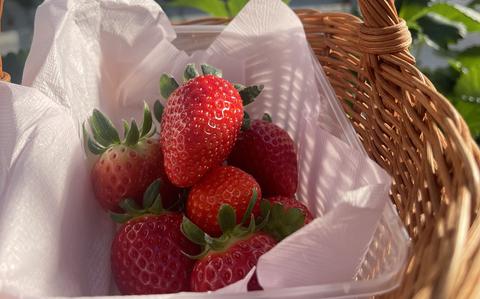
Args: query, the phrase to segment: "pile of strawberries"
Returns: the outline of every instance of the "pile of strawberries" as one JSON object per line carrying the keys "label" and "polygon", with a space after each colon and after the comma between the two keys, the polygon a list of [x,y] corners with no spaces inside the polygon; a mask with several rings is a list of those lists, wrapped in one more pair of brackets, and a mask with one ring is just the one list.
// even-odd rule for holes
{"label": "pile of strawberries", "polygon": [[[102,208],[110,213],[113,219],[121,224],[112,243],[111,254],[112,273],[121,294],[156,294],[186,291],[209,291],[221,288],[244,278],[257,263],[260,256],[272,248],[280,241],[313,219],[312,214],[295,197],[298,182],[297,157],[294,144],[288,133],[272,123],[267,113],[262,119],[252,120],[242,107],[251,103],[262,90],[264,86],[242,86],[223,79],[220,70],[205,64],[201,65],[200,75],[193,64],[188,64],[184,74],[184,83],[180,86],[171,76],[163,75],[160,80],[161,94],[167,101],[165,108],[157,101],[154,107],[154,115],[159,124],[157,129],[149,107],[145,104],[143,121],[140,126],[133,120],[125,123],[123,140],[110,120],[96,109],[84,126],[85,147],[97,157],[91,172],[94,193]],[[261,290],[255,274],[248,283],[248,290]]]}

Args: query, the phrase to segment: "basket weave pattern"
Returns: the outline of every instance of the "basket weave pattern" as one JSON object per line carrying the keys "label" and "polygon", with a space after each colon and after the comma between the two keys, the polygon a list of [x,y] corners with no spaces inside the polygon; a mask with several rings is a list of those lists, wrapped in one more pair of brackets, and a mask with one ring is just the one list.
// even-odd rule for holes
{"label": "basket weave pattern", "polygon": [[[296,10],[303,23],[310,44],[336,92],[337,97],[369,155],[393,177],[394,181],[391,190],[391,198],[413,242],[413,246],[402,284],[399,289],[382,296],[386,298],[480,298],[480,219],[478,215],[480,203],[480,151],[471,137],[467,125],[447,99],[437,92],[432,84],[415,66],[415,61],[408,51],[411,39],[404,21],[399,18],[392,0],[358,0],[364,20],[345,13],[324,13],[313,10]],[[189,23],[216,24],[226,23],[227,19],[203,19]],[[10,76],[2,71],[0,62],[0,79],[9,82]],[[388,246],[379,246],[377,250],[388,250]],[[370,263],[362,267],[376,267]]]}
{"label": "basket weave pattern", "polygon": [[[387,298],[480,298],[480,219],[478,213],[480,202],[480,152],[472,138],[465,122],[447,99],[437,92],[432,84],[415,66],[415,60],[408,51],[411,41],[411,37],[404,21],[398,17],[393,0],[358,0],[364,20],[345,13],[324,13],[314,10],[296,10],[303,23],[308,40],[336,92],[337,97],[369,155],[395,179],[391,189],[391,198],[413,242],[413,246],[402,284],[397,290],[381,296]],[[375,273],[375,260],[362,264],[360,279],[369,279],[361,273]],[[220,24],[229,21],[224,19],[204,19],[185,23]],[[388,243],[375,249],[386,253],[375,256],[387,256]]]}

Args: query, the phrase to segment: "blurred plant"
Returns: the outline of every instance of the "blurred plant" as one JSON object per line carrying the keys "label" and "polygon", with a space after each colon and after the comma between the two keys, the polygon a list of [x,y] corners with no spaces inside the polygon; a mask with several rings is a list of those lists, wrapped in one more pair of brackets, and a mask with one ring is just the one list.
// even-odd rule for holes
{"label": "blurred plant", "polygon": [[[215,17],[233,17],[244,7],[248,0],[190,0],[173,0],[167,2],[169,6],[177,7],[194,8]],[[283,0],[283,2],[289,4],[290,0]]]}
{"label": "blurred plant", "polygon": [[448,66],[435,69],[425,67],[421,70],[428,76],[437,89],[449,99],[466,121],[476,141],[480,145],[480,44],[461,50],[452,49],[452,46],[458,44],[469,33],[480,32],[480,14],[473,8],[480,4],[480,0],[473,0],[466,6],[458,4],[428,0],[397,0],[396,3],[399,14],[407,23],[413,38],[412,52],[421,66],[421,52],[426,47],[432,48],[435,54],[448,62]]}

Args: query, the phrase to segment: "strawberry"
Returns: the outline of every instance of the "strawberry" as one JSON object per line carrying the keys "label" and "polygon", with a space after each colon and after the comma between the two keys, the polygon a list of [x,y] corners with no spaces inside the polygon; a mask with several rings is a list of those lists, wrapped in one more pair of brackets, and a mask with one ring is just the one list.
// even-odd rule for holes
{"label": "strawberry", "polygon": [[295,198],[293,197],[288,197],[278,196],[274,197],[265,199],[272,203],[277,203],[281,204],[286,208],[297,208],[301,211],[304,216],[304,224],[307,224],[313,220],[314,218],[312,214],[306,206]]}
{"label": "strawberry", "polygon": [[[201,254],[193,257],[197,259],[191,275],[191,286],[193,291],[201,292],[217,290],[230,284],[243,279],[248,272],[256,265],[259,258],[276,245],[276,241],[268,235],[258,231],[255,226],[255,221],[252,214],[249,227],[244,227],[247,217],[255,203],[256,197],[254,196],[250,202],[249,207],[249,211],[245,214],[241,223],[236,225],[236,212],[231,206],[226,204],[221,207],[218,214],[218,220],[223,232],[222,236],[218,238],[213,238],[207,235],[192,222],[185,217],[182,224],[182,231],[191,241],[203,246],[204,249]],[[248,290],[258,290],[262,289],[259,284],[255,273],[248,283]]]}
{"label": "strawberry", "polygon": [[167,75],[162,76],[160,82],[162,96],[168,98],[166,106],[161,116],[157,116],[157,119],[161,118],[161,139],[165,165],[165,170],[172,183],[180,187],[190,187],[211,169],[220,165],[227,157],[234,145],[241,127],[244,114],[242,104],[248,104],[261,92],[262,86],[243,87],[239,85],[235,86],[221,77],[221,71],[207,65],[202,65],[202,75],[198,75],[193,64],[189,64],[184,75],[185,83],[181,86],[171,77]]}
{"label": "strawberry", "polygon": [[294,143],[286,131],[268,121],[271,118],[266,114],[263,120],[253,120],[249,129],[242,131],[239,136],[236,144],[228,160],[228,163],[241,169],[252,175],[259,183],[262,189],[264,196],[269,197],[278,195],[291,197],[296,193],[298,182],[297,157]]}
{"label": "strawberry", "polygon": [[[236,211],[238,220],[245,212],[251,198],[254,193],[260,198],[261,196],[261,190],[258,184],[252,176],[237,168],[230,166],[222,166],[211,171],[196,184],[192,188],[189,193],[186,205],[186,214],[196,225],[209,234],[213,236],[217,236],[221,234],[221,230],[216,218],[216,216],[222,204],[228,204],[234,207]],[[253,210],[254,215],[258,216],[260,212],[258,201]]]}
{"label": "strawberry", "polygon": [[93,137],[89,135],[84,123],[83,129],[86,146],[90,152],[99,156],[94,165],[91,172],[91,179],[95,195],[102,208],[106,210],[119,211],[119,203],[122,198],[132,198],[140,202],[143,193],[150,183],[159,177],[163,181],[161,191],[165,206],[169,206],[178,199],[179,189],[172,185],[167,178],[163,165],[163,157],[159,140],[155,135],[156,130],[152,123],[151,112],[145,103],[143,124],[139,130],[136,121],[132,121],[130,127],[125,121],[125,140],[120,140],[118,133],[109,119],[96,109],[88,121]]}
{"label": "strawberry", "polygon": [[172,293],[190,290],[190,275],[194,265],[193,261],[183,253],[194,254],[199,253],[199,247],[185,238],[181,232],[182,214],[177,212],[168,212],[162,208],[162,202],[159,192],[160,181],[156,180],[149,186],[144,195],[143,208],[138,207],[135,201],[127,199],[120,204],[126,210],[128,214],[118,214],[112,213],[112,218],[119,222],[124,222],[115,235],[111,250],[111,263],[113,276],[119,290],[123,295],[140,294],[151,294]]}

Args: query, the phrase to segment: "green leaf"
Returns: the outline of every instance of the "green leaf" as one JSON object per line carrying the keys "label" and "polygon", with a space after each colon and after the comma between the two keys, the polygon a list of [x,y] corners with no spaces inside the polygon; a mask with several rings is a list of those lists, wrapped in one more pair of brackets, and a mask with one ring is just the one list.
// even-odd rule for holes
{"label": "green leaf", "polygon": [[232,16],[233,16],[237,15],[246,4],[249,1],[247,0],[228,0],[227,5],[229,11]]}
{"label": "green leaf", "polygon": [[147,209],[151,207],[158,194],[159,196],[160,184],[161,184],[160,179],[158,179],[154,181],[149,185],[144,193],[143,198],[143,208]]}
{"label": "green leaf", "polygon": [[153,203],[149,209],[149,211],[155,214],[161,214],[163,211],[163,207],[162,198],[160,194],[158,194],[155,198],[153,202]]}
{"label": "green leaf", "polygon": [[240,84],[236,83],[238,84],[234,84],[235,89],[237,89],[237,91],[240,91],[244,89],[245,87],[244,85]]}
{"label": "green leaf", "polygon": [[201,68],[203,75],[213,75],[221,78],[222,76],[223,75],[221,70],[214,67],[210,65],[206,64],[201,64]]}
{"label": "green leaf", "polygon": [[159,123],[161,123],[162,115],[163,115],[164,107],[160,102],[160,101],[157,100],[154,104],[154,115],[156,119]]}
{"label": "green leaf", "polygon": [[433,70],[425,69],[421,70],[432,82],[437,89],[443,94],[448,95],[452,94],[455,84],[461,73],[451,65],[444,68],[438,68]]}
{"label": "green leaf", "polygon": [[136,145],[138,143],[140,135],[137,125],[135,121],[136,120],[132,120],[128,133],[125,139],[125,145],[130,146]]}
{"label": "green leaf", "polygon": [[223,233],[226,233],[230,231],[235,227],[236,223],[236,215],[235,211],[233,207],[227,204],[222,204],[222,205],[219,210],[218,215],[218,222],[221,229]]}
{"label": "green leaf", "polygon": [[480,135],[480,65],[469,68],[466,72],[461,75],[456,84],[454,90],[454,105],[465,120],[468,125],[473,136],[476,137]]}
{"label": "green leaf", "polygon": [[239,91],[239,93],[242,99],[243,105],[244,106],[246,106],[254,101],[256,97],[260,94],[264,87],[263,85],[252,85],[254,86],[249,86],[244,88]]}
{"label": "green leaf", "polygon": [[121,201],[120,200],[119,206],[130,215],[135,215],[137,214],[142,210],[136,202],[135,200],[128,198]]}
{"label": "green leaf", "polygon": [[99,155],[105,152],[106,148],[93,141],[88,132],[86,128],[85,121],[82,125],[83,140],[84,150],[87,155],[89,151],[95,155]]}
{"label": "green leaf", "polygon": [[140,137],[144,137],[145,136],[151,131],[152,125],[152,117],[151,112],[147,103],[144,103],[144,114],[143,119],[142,128],[141,132]]}
{"label": "green leaf", "polygon": [[179,85],[174,78],[166,74],[163,74],[160,79],[160,92],[162,96],[166,99],[168,99],[168,98],[172,92],[176,90],[179,86]]}
{"label": "green leaf", "polygon": [[251,124],[251,120],[249,115],[245,110],[244,113],[241,129],[244,130],[248,130],[250,128]]}
{"label": "green leaf", "polygon": [[[301,210],[297,208],[286,208],[281,204],[277,203],[273,203],[270,208],[270,212],[267,224],[261,229],[269,234],[278,241],[282,240],[299,229],[304,226],[304,220],[305,216]],[[267,212],[266,205],[264,204],[265,208],[264,214],[266,210]]]}
{"label": "green leaf", "polygon": [[453,22],[439,15],[432,13],[430,13],[417,20],[418,25],[421,27],[423,33],[426,38],[429,45],[437,49],[448,49],[448,45],[455,43],[466,35],[466,29],[464,25],[460,23]]}
{"label": "green leaf", "polygon": [[196,69],[195,64],[191,63],[189,64],[187,64],[187,66],[184,72],[184,73],[183,77],[185,82],[198,76],[200,75]]}
{"label": "green leaf", "polygon": [[218,0],[207,0],[209,1],[201,0],[174,0],[167,3],[171,6],[178,7],[194,8],[206,13],[215,17],[229,17],[229,15],[225,5],[224,1]]}
{"label": "green leaf", "polygon": [[258,195],[256,188],[252,188],[252,195],[246,210],[243,216],[241,221],[241,225],[244,225],[252,213],[254,207],[257,201]]}
{"label": "green leaf", "polygon": [[89,120],[89,121],[95,141],[104,146],[108,146],[115,143],[120,143],[120,139],[117,131],[110,120],[97,109],[94,109],[93,113]]}
{"label": "green leaf", "polygon": [[464,50],[458,54],[457,55],[455,60],[461,63],[461,65],[468,68],[473,67],[480,65],[480,46],[476,46],[474,47],[468,48]]}
{"label": "green leaf", "polygon": [[110,212],[110,216],[113,221],[117,223],[124,223],[133,218],[131,215],[126,214],[122,214],[118,213]]}
{"label": "green leaf", "polygon": [[434,13],[440,15],[449,20],[453,22],[457,22],[463,24],[469,32],[480,32],[480,13],[479,13],[473,9],[458,4],[442,2],[440,2],[432,5],[425,10],[425,13]]}
{"label": "green leaf", "polygon": [[268,113],[264,113],[262,117],[262,121],[263,120],[267,122],[272,123],[272,119],[270,115]]}
{"label": "green leaf", "polygon": [[125,139],[128,134],[128,132],[130,128],[128,122],[125,120],[123,120],[124,133],[124,137]]}
{"label": "green leaf", "polygon": [[187,218],[184,215],[183,220],[181,226],[181,230],[185,237],[194,243],[199,245],[203,245],[207,244],[205,239],[207,235],[196,225]]}
{"label": "green leaf", "polygon": [[90,136],[88,136],[87,141],[87,145],[89,150],[95,155],[99,155],[105,152],[106,148],[103,147],[98,144],[94,141],[92,140]]}
{"label": "green leaf", "polygon": [[415,16],[421,11],[428,6],[428,4],[432,1],[430,0],[404,0],[402,1],[401,2],[401,7],[399,11],[399,13],[400,17],[404,19],[407,23],[414,19]]}
{"label": "green leaf", "polygon": [[468,5],[468,7],[475,9],[475,8],[477,9],[479,9],[475,7],[479,5],[480,5],[480,0],[475,0],[471,1]]}

